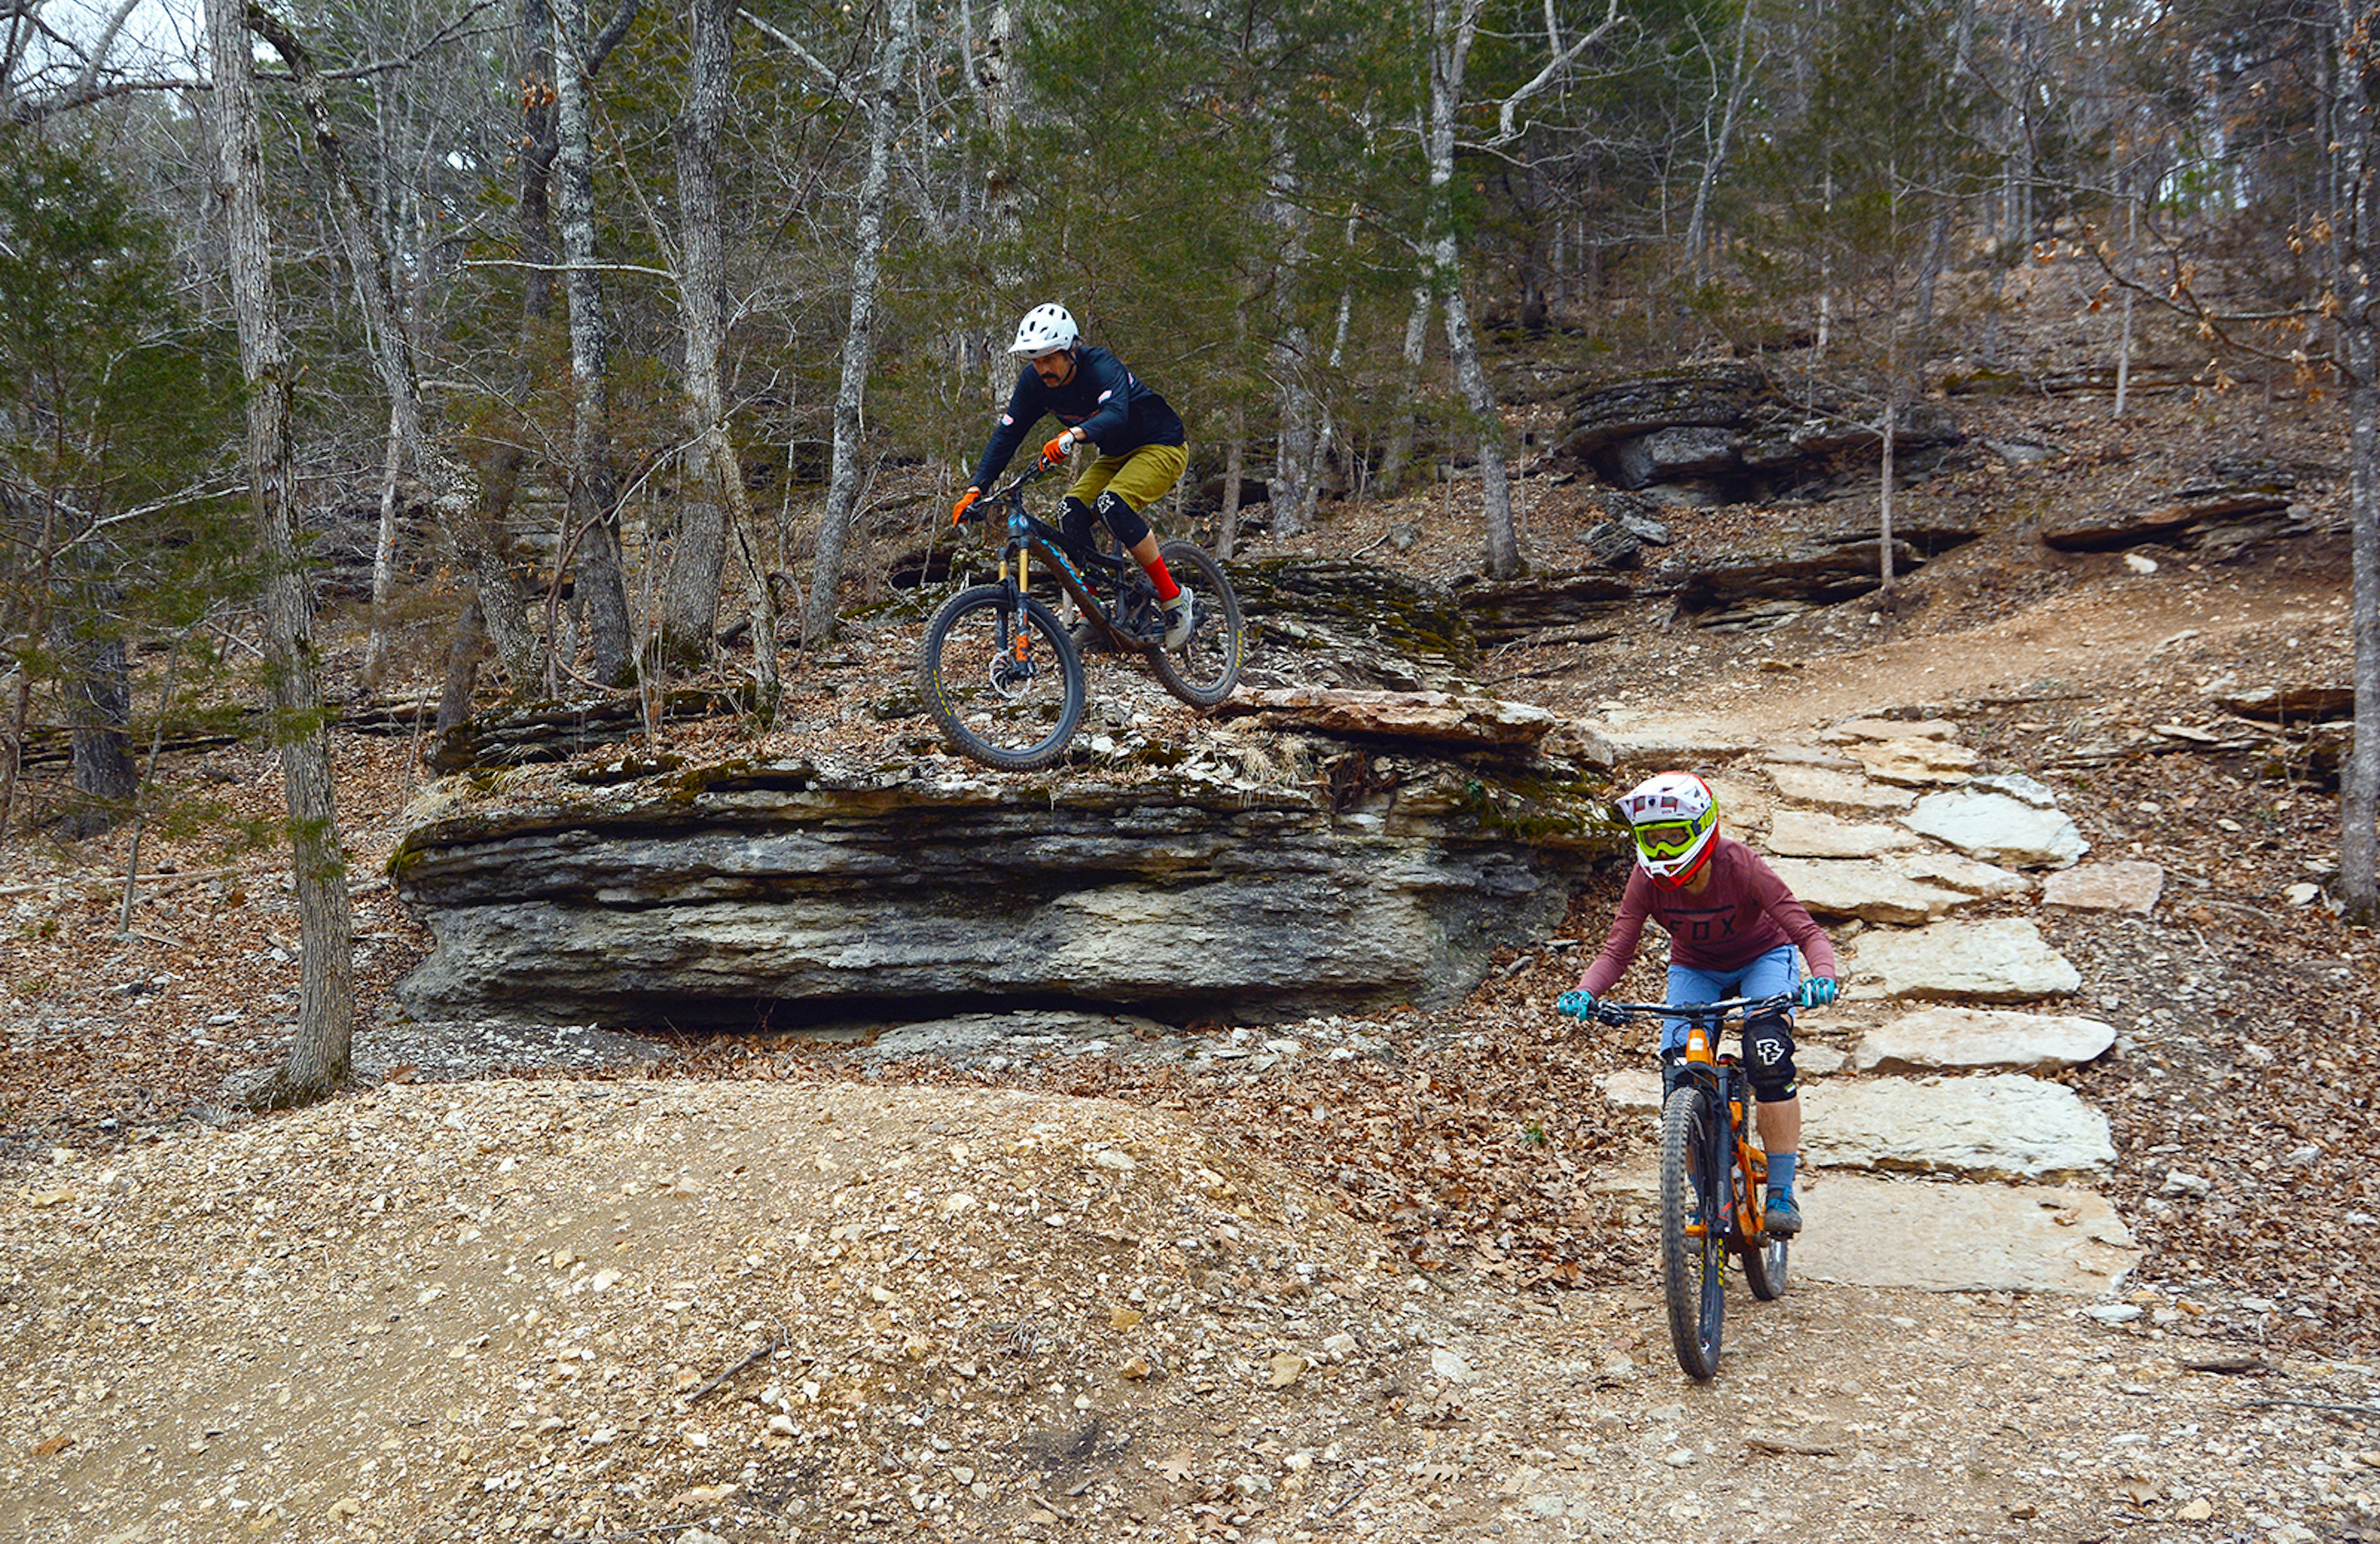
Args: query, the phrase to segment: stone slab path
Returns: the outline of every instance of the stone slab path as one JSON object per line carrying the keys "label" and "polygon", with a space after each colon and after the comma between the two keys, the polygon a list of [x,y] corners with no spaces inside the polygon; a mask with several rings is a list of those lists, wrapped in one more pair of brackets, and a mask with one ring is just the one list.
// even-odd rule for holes
{"label": "stone slab path", "polygon": [[[1847,998],[1836,1010],[1802,1016],[1805,1231],[1792,1251],[1797,1274],[1852,1285],[1942,1291],[2019,1291],[2092,1299],[2115,1294],[2135,1259],[2131,1235],[2111,1204],[2092,1187],[2118,1161],[2105,1115],[2046,1075],[2105,1054],[2116,1039],[2113,1027],[2058,1009],[2083,986],[2080,970],[2046,942],[2027,909],[2046,906],[2154,906],[2157,876],[2111,865],[2076,867],[2089,851],[2050,788],[2028,776],[1988,774],[1951,722],[1868,716],[1832,725],[1810,742],[1745,746],[1738,730],[1677,764],[1728,760],[1716,775],[1727,828],[1762,850],[1835,938],[1846,969]],[[1658,1088],[1653,1073],[1628,1071],[1606,1078],[1606,1097],[1653,1125]],[[1650,1203],[1655,1184],[1649,1161],[1611,1176],[1600,1187]]]}

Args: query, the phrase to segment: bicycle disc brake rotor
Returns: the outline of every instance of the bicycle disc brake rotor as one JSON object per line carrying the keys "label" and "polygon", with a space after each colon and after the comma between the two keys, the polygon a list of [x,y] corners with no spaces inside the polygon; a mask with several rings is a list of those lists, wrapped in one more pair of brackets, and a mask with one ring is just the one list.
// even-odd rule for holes
{"label": "bicycle disc brake rotor", "polygon": [[989,662],[987,682],[992,691],[1006,700],[1014,701],[1024,698],[1031,689],[1038,673],[1032,662],[1015,660],[1004,651],[996,651]]}

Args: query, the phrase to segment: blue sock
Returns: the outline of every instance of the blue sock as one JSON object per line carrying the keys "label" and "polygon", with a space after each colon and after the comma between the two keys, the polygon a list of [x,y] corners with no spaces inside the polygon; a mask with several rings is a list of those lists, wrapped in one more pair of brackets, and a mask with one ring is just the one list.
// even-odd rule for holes
{"label": "blue sock", "polygon": [[1791,1194],[1798,1164],[1798,1153],[1772,1154],[1767,1156],[1767,1186],[1774,1194]]}

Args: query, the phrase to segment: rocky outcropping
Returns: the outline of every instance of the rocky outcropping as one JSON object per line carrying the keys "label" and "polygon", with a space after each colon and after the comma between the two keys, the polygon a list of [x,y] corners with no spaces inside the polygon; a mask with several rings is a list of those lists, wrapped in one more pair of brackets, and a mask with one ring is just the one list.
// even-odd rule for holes
{"label": "rocky outcropping", "polygon": [[[1572,398],[1562,454],[1586,461],[1605,480],[1623,489],[1666,488],[1690,502],[1730,502],[1779,493],[1823,493],[1850,469],[1876,464],[1882,446],[1876,406],[1815,380],[1781,382],[1751,366],[1723,366],[1592,386]],[[1920,475],[1964,440],[1948,411],[1934,402],[1905,406],[1896,434],[1896,464],[1902,475]]]}
{"label": "rocky outcropping", "polygon": [[2317,519],[2307,507],[2291,503],[2297,477],[2286,468],[2240,460],[2217,460],[2205,480],[2175,491],[2165,502],[2148,507],[2119,510],[2087,508],[2050,515],[2040,526],[2041,540],[2050,547],[2068,552],[2108,552],[2153,542],[2216,558],[2228,556],[2255,541],[2306,533],[2319,528]]}
{"label": "rocky outcropping", "polygon": [[1242,680],[1251,687],[1303,685],[1402,691],[1445,690],[1477,672],[1479,650],[1464,606],[1448,589],[1395,569],[1353,560],[1323,561],[1291,559],[1232,566],[1230,577],[1259,644]]}
{"label": "rocky outcropping", "polygon": [[1573,881],[1595,858],[1618,850],[1600,787],[1546,760],[1495,767],[1341,745],[1328,754],[1270,744],[1264,781],[1210,751],[1135,781],[999,779],[937,760],[868,770],[810,760],[759,761],[636,774],[625,764],[520,774],[407,833],[390,867],[402,895],[436,938],[436,951],[399,989],[416,1017],[723,1026],[929,1015],[1026,1005],[1140,1011],[1161,1018],[1261,1020],[1386,1004],[1455,1001],[1477,983],[1497,947],[1546,936],[1564,916]]}

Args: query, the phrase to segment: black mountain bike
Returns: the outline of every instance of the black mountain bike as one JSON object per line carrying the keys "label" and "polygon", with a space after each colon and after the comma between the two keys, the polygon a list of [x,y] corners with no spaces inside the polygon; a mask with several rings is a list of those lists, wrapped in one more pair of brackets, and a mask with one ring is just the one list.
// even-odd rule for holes
{"label": "black mountain bike", "polygon": [[1004,509],[1006,538],[997,580],[965,589],[942,605],[928,626],[921,647],[918,686],[929,711],[954,750],[1006,770],[1033,770],[1058,760],[1079,723],[1087,697],[1083,659],[1051,607],[1031,592],[1033,578],[1044,577],[1073,601],[1097,635],[1117,652],[1141,655],[1168,692],[1196,708],[1212,708],[1227,699],[1237,683],[1245,647],[1239,602],[1219,563],[1187,541],[1165,541],[1158,549],[1167,565],[1194,593],[1192,630],[1178,649],[1164,649],[1165,617],[1151,581],[1129,554],[1073,547],[1058,529],[1026,513],[1023,490],[1051,468],[1037,465],[969,507],[969,524]]}
{"label": "black mountain bike", "polygon": [[1787,1289],[1788,1240],[1764,1233],[1767,1158],[1754,1129],[1750,1076],[1734,1053],[1714,1054],[1726,1020],[1795,1005],[1797,997],[1790,993],[1757,999],[1730,999],[1698,1006],[1599,1002],[1595,1015],[1605,1023],[1620,1026],[1643,1017],[1686,1019],[1690,1028],[1678,1084],[1663,1103],[1659,1172],[1660,1247],[1665,1298],[1673,1346],[1682,1369],[1696,1380],[1709,1380],[1718,1371],[1724,1318],[1727,1256],[1735,1253],[1755,1298],[1773,1301]]}

